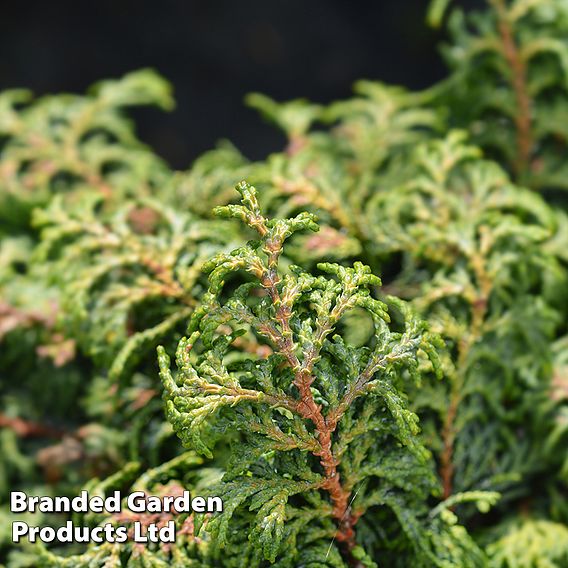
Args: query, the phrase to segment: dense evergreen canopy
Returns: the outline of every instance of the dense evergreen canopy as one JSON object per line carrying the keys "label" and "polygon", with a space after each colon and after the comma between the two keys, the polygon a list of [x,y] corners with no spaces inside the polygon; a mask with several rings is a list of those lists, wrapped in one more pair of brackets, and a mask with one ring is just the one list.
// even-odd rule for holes
{"label": "dense evergreen canopy", "polygon": [[[188,171],[174,172],[136,137],[127,109],[137,105],[172,106],[168,82],[147,69],[95,85],[86,95],[57,95],[35,99],[26,90],[0,93],[0,561],[7,567],[317,567],[564,568],[568,563],[568,200],[568,4],[563,0],[488,0],[486,10],[468,15],[444,0],[431,5],[430,22],[449,25],[453,42],[443,47],[451,72],[444,82],[417,93],[371,81],[358,81],[353,98],[323,106],[300,99],[281,103],[256,93],[246,101],[288,136],[285,149],[252,163],[227,141],[199,158]],[[223,497],[225,511],[211,515],[163,513],[159,522],[175,521],[179,537],[174,545],[113,544],[12,546],[7,496],[14,489],[47,496],[137,490],[161,497],[182,492]],[[117,515],[88,513],[78,520],[83,524],[157,522],[148,514]],[[31,524],[59,525],[60,516],[28,517]]]}

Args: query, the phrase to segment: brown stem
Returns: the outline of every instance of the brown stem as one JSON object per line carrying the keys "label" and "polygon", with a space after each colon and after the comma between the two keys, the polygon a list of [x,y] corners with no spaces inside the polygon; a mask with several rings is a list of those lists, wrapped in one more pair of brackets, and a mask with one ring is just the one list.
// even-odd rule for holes
{"label": "brown stem", "polygon": [[485,258],[490,246],[489,234],[481,227],[480,248],[470,255],[469,261],[474,273],[479,288],[471,307],[472,313],[470,332],[467,337],[459,342],[456,375],[452,384],[448,409],[442,430],[443,449],[440,458],[440,474],[443,490],[443,498],[446,499],[453,494],[453,482],[455,467],[453,460],[454,446],[456,435],[455,422],[460,404],[462,400],[467,360],[471,348],[481,336],[483,331],[483,325],[487,311],[488,301],[491,291],[492,283],[485,265]]}
{"label": "brown stem", "polygon": [[349,506],[350,491],[344,488],[341,483],[340,474],[337,469],[338,461],[332,451],[332,435],[335,428],[327,422],[321,411],[321,406],[315,402],[310,386],[313,381],[313,377],[303,369],[296,376],[294,382],[300,393],[300,402],[297,408],[303,417],[312,421],[316,428],[316,433],[320,449],[315,454],[320,460],[325,476],[325,480],[322,486],[328,493],[333,503],[332,514],[338,526],[336,537],[337,541],[343,544],[349,559],[351,558],[351,551],[356,545],[354,525],[357,519],[350,513]]}
{"label": "brown stem", "polygon": [[460,404],[462,400],[467,360],[471,348],[481,335],[481,327],[486,314],[487,302],[481,293],[472,305],[472,322],[469,335],[459,343],[458,354],[458,359],[456,367],[456,375],[452,385],[449,404],[442,431],[443,450],[440,459],[440,475],[442,482],[444,500],[453,494],[453,480],[455,469],[453,460],[454,446],[456,435],[455,422]]}
{"label": "brown stem", "polygon": [[516,135],[517,155],[513,167],[516,175],[521,176],[530,164],[531,153],[533,146],[533,137],[531,121],[531,99],[528,91],[527,78],[527,70],[525,62],[521,55],[519,48],[515,40],[513,30],[507,12],[504,0],[491,0],[497,15],[499,32],[502,43],[503,54],[511,70],[510,83],[515,95],[517,110],[514,120],[516,129]]}
{"label": "brown stem", "polygon": [[352,383],[337,406],[328,413],[326,420],[328,425],[333,432],[341,418],[357,398],[363,395],[373,377],[381,368],[383,369],[389,364],[393,364],[399,359],[403,357],[402,353],[398,355],[375,353],[370,360],[356,381]]}
{"label": "brown stem", "polygon": [[[266,239],[263,250],[267,256],[267,269],[260,277],[261,284],[269,295],[275,310],[275,318],[280,326],[280,330],[267,324],[263,325],[262,331],[275,342],[280,352],[284,355],[294,374],[293,384],[298,389],[299,397],[293,408],[303,418],[314,423],[319,449],[313,453],[319,458],[325,477],[322,488],[327,491],[333,504],[332,515],[339,527],[335,539],[344,545],[346,560],[353,566],[357,568],[357,561],[351,556],[351,551],[356,545],[354,528],[357,518],[349,512],[349,499],[351,492],[342,486],[337,468],[338,462],[332,451],[332,435],[336,427],[328,424],[321,410],[321,406],[316,403],[310,387],[314,380],[312,370],[319,354],[315,347],[309,350],[302,364],[297,357],[290,320],[292,314],[290,306],[283,302],[278,289],[279,279],[277,268],[284,237],[275,239]],[[268,231],[264,218],[258,214],[254,219],[249,217],[249,225],[255,229],[261,237],[265,237]],[[327,333],[331,330],[330,320],[322,322],[318,339],[322,341]]]}
{"label": "brown stem", "polygon": [[337,469],[338,461],[332,451],[332,435],[335,428],[328,424],[321,410],[321,406],[316,403],[310,387],[314,380],[312,369],[317,357],[316,349],[309,350],[302,365],[297,357],[290,322],[291,313],[289,307],[283,304],[277,287],[278,278],[275,266],[275,258],[269,260],[270,268],[262,279],[262,284],[268,292],[276,309],[275,317],[281,328],[281,334],[278,344],[280,349],[293,369],[294,375],[293,383],[299,393],[296,410],[303,418],[311,421],[314,425],[319,447],[318,451],[313,453],[319,458],[326,479],[321,487],[328,492],[333,505],[332,514],[338,526],[337,541],[343,544],[346,551],[347,560],[353,565],[354,560],[351,555],[351,551],[356,544],[354,526],[356,518],[350,514],[349,507],[350,491],[343,487],[340,480],[340,474]]}
{"label": "brown stem", "polygon": [[8,428],[14,431],[19,436],[23,438],[32,437],[46,437],[59,438],[63,437],[64,432],[55,428],[39,423],[29,421],[16,417],[10,417],[0,413],[0,428]]}

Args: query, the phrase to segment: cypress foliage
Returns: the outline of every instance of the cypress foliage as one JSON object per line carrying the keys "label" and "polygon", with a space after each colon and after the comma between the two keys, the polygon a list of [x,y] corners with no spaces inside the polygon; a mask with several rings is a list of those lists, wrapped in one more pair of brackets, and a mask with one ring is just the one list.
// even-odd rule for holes
{"label": "cypress foliage", "polygon": [[[259,239],[229,253],[215,256],[207,266],[211,286],[202,306],[195,311],[189,327],[190,336],[181,340],[177,352],[178,375],[174,381],[164,348],[158,350],[168,418],[184,443],[211,458],[214,440],[232,428],[242,433],[229,450],[227,470],[220,485],[210,491],[224,497],[224,513],[209,520],[206,529],[224,557],[226,553],[260,566],[262,558],[288,567],[302,563],[302,554],[292,553],[302,539],[309,548],[325,548],[326,541],[337,542],[337,563],[342,556],[351,564],[374,566],[367,551],[357,543],[355,534],[357,521],[375,508],[384,528],[397,522],[420,553],[414,562],[440,562],[432,552],[439,527],[430,535],[426,511],[417,505],[425,502],[436,486],[427,451],[418,440],[417,416],[408,409],[403,390],[406,375],[418,381],[419,353],[428,354],[435,369],[439,368],[434,340],[401,302],[388,298],[400,312],[399,333],[390,329],[387,305],[371,296],[369,289],[381,283],[361,262],[350,268],[328,263],[317,264],[319,270],[336,278],[313,275],[293,266],[290,273],[282,274],[279,262],[285,240],[298,230],[318,230],[312,215],[302,214],[288,220],[264,218],[260,210],[255,189],[244,182],[237,186],[243,203],[220,208],[217,214],[239,218],[258,233]],[[354,348],[338,333],[343,316],[354,309],[371,318],[374,331],[370,345]],[[264,358],[234,360],[230,346],[238,337],[266,346]],[[236,270],[247,271],[253,279],[238,286],[227,300],[220,300],[226,279]],[[250,544],[231,536],[231,519],[238,515],[239,534],[247,524]],[[393,544],[379,541],[370,545],[378,551]],[[192,360],[199,339],[199,355]]]}
{"label": "cypress foliage", "polygon": [[[437,26],[447,19],[451,40],[442,48],[452,70],[447,80],[418,94],[369,80],[357,82],[353,98],[323,106],[300,99],[281,103],[252,93],[246,101],[287,136],[285,149],[253,163],[227,142],[200,157],[187,171],[174,172],[137,139],[126,113],[130,106],[152,104],[167,110],[173,106],[169,84],[148,69],[96,85],[85,96],[57,95],[34,100],[26,90],[0,94],[0,487],[0,564],[9,567],[62,566],[330,567],[413,566],[519,568],[538,566],[563,568],[568,561],[568,340],[568,221],[566,215],[566,11],[563,0],[489,0],[485,10],[469,14],[445,0],[433,1],[428,18]],[[223,513],[163,516],[176,522],[178,541],[172,545],[11,546],[7,492],[19,488],[38,494],[76,494],[82,487],[101,496],[115,489],[138,490],[161,497],[189,489],[196,494],[223,496]],[[88,514],[77,520],[88,526],[155,522],[155,518]],[[29,523],[55,525],[61,520],[45,514]]]}
{"label": "cypress foliage", "polygon": [[568,29],[568,12],[564,2],[544,0],[531,1],[487,0],[487,10],[464,15],[463,10],[455,9],[448,20],[453,41],[442,49],[453,73],[443,88],[442,102],[450,105],[455,123],[468,128],[476,142],[485,148],[513,173],[517,182],[537,190],[563,190],[567,188],[565,162],[568,139],[565,116],[568,111],[568,46],[565,39]]}

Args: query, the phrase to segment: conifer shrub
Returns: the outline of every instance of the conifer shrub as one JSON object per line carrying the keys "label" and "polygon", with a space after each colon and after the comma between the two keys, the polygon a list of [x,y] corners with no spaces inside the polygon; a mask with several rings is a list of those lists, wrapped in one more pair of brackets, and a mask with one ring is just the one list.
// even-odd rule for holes
{"label": "conifer shrub", "polygon": [[[284,149],[252,163],[227,141],[200,157],[185,171],[175,172],[137,138],[126,109],[140,104],[172,108],[171,90],[166,81],[147,69],[95,85],[86,95],[55,95],[36,99],[22,90],[0,93],[0,565],[8,567],[241,567],[417,567],[563,568],[568,565],[568,226],[566,211],[567,10],[563,0],[488,0],[485,10],[469,13],[445,0],[433,1],[428,19],[450,30],[443,52],[451,69],[446,81],[418,93],[372,81],[358,81],[352,98],[322,106],[302,99],[279,103],[262,94],[250,94],[246,102],[287,135]],[[94,494],[136,490],[161,497],[184,491],[224,498],[223,513],[150,515],[88,513],[74,520],[87,526],[175,521],[178,538],[175,544],[12,545],[7,497],[13,489],[48,495],[76,495],[83,487]],[[60,516],[31,516],[31,524],[59,525]]]}

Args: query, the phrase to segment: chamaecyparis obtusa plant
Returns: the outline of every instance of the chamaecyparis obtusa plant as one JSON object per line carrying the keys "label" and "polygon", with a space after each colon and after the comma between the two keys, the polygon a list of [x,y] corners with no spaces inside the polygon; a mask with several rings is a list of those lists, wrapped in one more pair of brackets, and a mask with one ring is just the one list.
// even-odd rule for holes
{"label": "chamaecyparis obtusa plant", "polygon": [[[415,409],[433,408],[440,422],[425,420],[426,444],[437,454],[446,496],[481,484],[504,491],[516,501],[532,492],[533,479],[559,467],[558,453],[547,445],[536,453],[534,441],[546,438],[562,424],[562,414],[551,399],[552,342],[562,330],[566,307],[565,228],[562,216],[529,191],[515,185],[503,169],[483,158],[481,149],[467,143],[467,134],[456,131],[434,142],[434,130],[414,120],[420,113],[405,112],[403,101],[408,100],[404,93],[393,93],[379,85],[365,84],[364,96],[335,106],[343,110],[338,123],[329,131],[309,132],[298,102],[277,104],[263,97],[252,99],[272,121],[290,130],[290,153],[271,156],[264,170],[254,172],[265,184],[288,189],[268,192],[280,213],[309,205],[338,231],[325,243],[318,243],[313,249],[323,251],[356,236],[361,248],[359,252],[376,267],[395,255],[400,255],[402,270],[388,286],[414,302],[414,306],[451,344],[445,368],[452,380],[424,390],[414,399]],[[387,163],[365,159],[364,140],[375,139],[375,121],[392,126],[380,139],[390,144]],[[536,497],[536,509],[556,510],[557,493]],[[300,252],[308,251],[318,236],[304,238]],[[308,110],[321,118],[323,110],[306,104]],[[495,420],[476,420],[494,414]],[[407,143],[396,146],[396,136]],[[363,208],[350,206],[359,200]],[[449,384],[453,393],[443,393]],[[331,156],[329,163],[319,155]]]}
{"label": "chamaecyparis obtusa plant", "polygon": [[[440,129],[443,123],[440,114],[427,106],[429,96],[370,81],[359,81],[354,85],[355,96],[348,100],[335,102],[326,107],[310,105],[305,101],[277,103],[265,96],[256,94],[248,97],[247,102],[284,131],[289,142],[284,153],[271,155],[266,163],[253,169],[249,176],[267,190],[270,208],[274,208],[285,199],[284,205],[275,210],[280,215],[287,215],[295,208],[309,207],[316,210],[325,224],[336,231],[327,230],[319,239],[319,247],[314,243],[305,248],[323,256],[344,253],[344,257],[361,255],[361,243],[365,244],[370,237],[364,214],[366,202],[375,191],[378,177],[390,175],[394,165],[402,164],[408,156],[408,150]],[[330,126],[324,131],[311,128],[316,121]],[[348,236],[357,243],[358,247],[351,243]],[[330,244],[325,246],[326,238]]]}
{"label": "chamaecyparis obtusa plant", "polygon": [[100,215],[101,196],[91,196],[73,208],[66,207],[62,199],[56,198],[46,210],[37,210],[34,219],[35,226],[41,229],[41,243],[35,251],[37,260],[50,264],[50,277],[62,291],[61,302],[65,327],[83,351],[114,380],[119,381],[136,367],[137,357],[143,355],[146,344],[155,350],[157,339],[165,336],[190,314],[200,293],[205,290],[201,267],[206,260],[236,236],[231,226],[219,228],[219,222],[200,219],[195,215],[177,211],[156,199],[140,198],[120,206],[110,215]]}
{"label": "chamaecyparis obtusa plant", "polygon": [[[342,242],[354,232],[363,244],[361,253],[376,266],[394,254],[402,255],[402,271],[388,287],[414,301],[414,306],[452,345],[445,368],[451,380],[421,391],[412,402],[424,419],[425,441],[438,457],[445,495],[480,485],[504,491],[503,512],[509,500],[522,504],[531,494],[533,515],[546,515],[566,523],[566,510],[561,504],[565,490],[559,476],[564,462],[561,451],[564,413],[551,392],[552,342],[562,330],[566,312],[565,223],[562,216],[532,193],[515,185],[498,165],[483,159],[481,150],[466,143],[466,133],[454,132],[439,141],[428,143],[433,131],[415,131],[416,148],[402,146],[391,152],[404,158],[390,161],[387,167],[365,167],[357,152],[365,130],[373,130],[373,107],[377,111],[387,98],[368,100],[357,98],[343,106],[345,113],[338,125],[329,132],[302,130],[302,144],[296,133],[291,153],[272,156],[264,173],[274,186],[293,188],[278,210],[293,210],[308,204],[342,232],[329,242]],[[266,113],[275,123],[288,126],[293,116],[286,105],[260,99],[267,107]],[[363,214],[351,208],[340,192],[349,186],[352,200],[357,190],[373,196],[365,201]],[[329,194],[351,215],[338,215]],[[317,158],[321,152],[334,157],[329,164]],[[426,408],[432,408],[440,418],[432,423]],[[408,120],[408,139],[417,125]],[[363,171],[360,185],[344,180],[355,179]],[[548,479],[552,484],[538,482],[538,492],[534,488],[537,479]],[[537,440],[556,440],[542,445]],[[356,228],[364,226],[364,237]],[[307,244],[316,238],[309,237],[302,244]],[[452,393],[444,393],[450,384]],[[299,101],[292,106],[297,112]]]}
{"label": "chamaecyparis obtusa plant", "polygon": [[[322,258],[340,260],[362,257],[371,262],[366,244],[371,235],[364,214],[365,204],[382,182],[382,176],[398,175],[413,146],[441,131],[443,124],[441,113],[429,107],[432,95],[412,92],[371,81],[358,81],[355,86],[355,97],[328,106],[314,105],[303,99],[279,103],[264,95],[254,94],[247,97],[247,103],[260,111],[267,120],[277,125],[286,135],[287,143],[284,151],[272,154],[260,162],[249,162],[230,144],[226,143],[200,157],[189,171],[179,175],[173,188],[177,198],[188,209],[209,216],[211,205],[222,205],[235,200],[228,189],[242,179],[248,179],[262,190],[266,209],[275,216],[286,217],[306,208],[318,213],[322,230],[317,234],[298,237],[287,249],[287,255],[302,263],[314,262]],[[327,128],[313,129],[315,123],[323,123]]]}
{"label": "chamaecyparis obtusa plant", "polygon": [[[291,210],[309,204],[340,232],[327,242],[342,242],[355,234],[362,245],[360,253],[377,267],[394,255],[400,255],[402,269],[388,286],[414,302],[415,307],[452,345],[445,370],[452,380],[439,385],[431,392],[424,388],[413,403],[435,409],[442,422],[435,425],[426,420],[426,443],[438,455],[445,494],[450,495],[456,483],[459,491],[480,483],[507,491],[515,500],[531,492],[532,480],[548,467],[557,472],[558,454],[549,448],[543,456],[529,440],[546,439],[562,420],[562,414],[551,399],[552,342],[562,330],[566,307],[565,220],[539,197],[513,183],[503,168],[483,158],[481,149],[467,143],[467,133],[455,131],[436,141],[432,127],[425,129],[412,120],[400,120],[402,99],[380,86],[367,84],[365,92],[373,96],[337,104],[344,110],[339,123],[328,132],[302,130],[302,145],[295,134],[292,154],[272,156],[268,162],[281,168],[270,173],[273,186],[294,188],[278,210]],[[399,139],[414,142],[390,147],[388,165],[365,160],[362,141],[375,130],[373,118],[379,116],[392,127],[381,140],[396,141],[397,122],[409,130],[399,132]],[[269,119],[292,130],[292,114],[288,106],[260,98]],[[358,211],[349,206],[359,199],[357,191],[368,197]],[[329,194],[342,204],[344,215],[338,215]],[[547,496],[545,509],[555,508],[556,497]],[[334,157],[329,164],[318,158],[321,152]],[[495,413],[499,420],[474,420]],[[454,394],[441,394],[450,383]],[[305,250],[315,237],[308,237],[303,243]],[[503,375],[506,379],[496,384],[494,377]],[[299,113],[297,100],[290,108]],[[348,187],[350,199],[341,194]]]}
{"label": "chamaecyparis obtusa plant", "polygon": [[48,281],[60,290],[58,326],[73,340],[79,354],[87,357],[92,366],[93,380],[86,386],[86,411],[91,419],[116,429],[118,441],[126,423],[129,427],[130,438],[122,441],[131,459],[147,459],[152,465],[159,463],[160,446],[171,436],[171,429],[164,421],[155,378],[155,349],[159,342],[174,346],[182,335],[185,321],[193,311],[199,296],[206,288],[206,280],[201,269],[204,262],[234,238],[232,226],[219,227],[219,222],[201,219],[190,213],[177,211],[156,199],[136,198],[102,215],[99,207],[103,198],[97,194],[84,197],[71,208],[61,196],[53,199],[49,207],[35,212],[34,223],[41,231],[41,243],[35,250],[35,258],[47,267]]}
{"label": "chamaecyparis obtusa plant", "polygon": [[[0,178],[2,182],[0,194],[1,235],[0,256],[1,260],[0,289],[2,300],[0,307],[0,336],[19,328],[43,327],[49,330],[54,327],[59,289],[55,286],[48,286],[42,264],[33,261],[32,254],[38,235],[31,222],[32,208],[46,206],[56,194],[69,207],[86,197],[92,202],[94,194],[100,196],[99,211],[110,211],[127,196],[150,196],[165,186],[170,174],[164,163],[135,137],[132,126],[122,110],[127,107],[152,104],[167,108],[173,105],[169,84],[153,72],[146,70],[131,73],[119,80],[103,82],[93,87],[87,96],[69,95],[47,96],[34,101],[28,91],[6,91],[0,95]],[[54,358],[61,363],[65,356],[55,353]],[[36,290],[34,294],[25,291],[33,284]]]}
{"label": "chamaecyparis obtusa plant", "polygon": [[[450,78],[440,86],[441,105],[450,107],[452,124],[469,129],[474,141],[486,149],[513,173],[516,181],[537,190],[555,190],[568,188],[568,171],[565,158],[568,147],[567,117],[568,113],[568,7],[563,0],[487,0],[487,9],[466,14],[457,6],[448,20],[452,42],[445,46],[443,52],[452,70]],[[435,2],[440,5],[449,2]]]}
{"label": "chamaecyparis obtusa plant", "polygon": [[29,225],[29,216],[33,208],[47,203],[55,193],[65,194],[73,202],[74,194],[95,191],[109,199],[144,194],[154,194],[168,180],[169,171],[164,162],[136,138],[131,123],[123,112],[125,108],[143,105],[155,105],[168,110],[173,106],[170,85],[150,69],[131,73],[116,81],[105,81],[93,86],[87,96],[69,95],[46,96],[34,101],[31,92],[20,90],[5,91],[0,97],[0,136],[2,189],[0,196],[1,231],[26,232]]}
{"label": "chamaecyparis obtusa plant", "polygon": [[166,109],[172,106],[171,90],[167,82],[152,71],[145,70],[128,74],[120,80],[103,82],[93,87],[87,96],[69,95],[47,96],[34,100],[29,92],[20,90],[3,92],[0,96],[0,233],[2,240],[0,247],[0,338],[14,331],[30,329],[43,331],[46,345],[42,351],[60,365],[73,356],[73,346],[66,338],[60,339],[55,328],[60,288],[49,284],[44,264],[32,257],[39,233],[31,224],[32,208],[46,206],[56,194],[64,201],[62,207],[73,206],[85,198],[92,203],[94,194],[100,196],[98,204],[100,218],[128,196],[148,196],[157,193],[171,176],[164,163],[135,137],[132,126],[123,111],[126,107],[154,104]]}
{"label": "chamaecyparis obtusa plant", "polygon": [[[273,564],[277,566],[376,566],[375,561],[388,565],[479,566],[483,556],[461,527],[452,525],[444,503],[430,512],[426,500],[438,490],[430,454],[420,440],[417,416],[409,409],[404,387],[425,372],[439,371],[436,337],[395,297],[386,298],[397,316],[392,324],[387,305],[370,294],[381,282],[362,262],[350,267],[327,263],[318,264],[319,276],[293,266],[285,274],[279,263],[285,240],[299,231],[318,229],[313,216],[304,212],[291,219],[267,219],[261,214],[255,189],[243,181],[237,186],[243,204],[218,208],[217,215],[237,218],[256,231],[259,237],[230,253],[217,254],[206,267],[211,287],[190,321],[187,338],[181,340],[176,353],[177,373],[173,375],[165,349],[159,348],[160,373],[164,384],[167,417],[184,444],[211,458],[218,440],[232,438],[225,476],[211,491],[224,497],[224,512],[205,521],[200,529],[212,540],[211,555],[226,566]],[[373,321],[374,334],[366,346],[349,345],[342,336],[342,316],[354,309]],[[230,345],[238,339],[265,343],[269,349],[264,357],[237,357]],[[252,280],[229,289],[235,272],[246,271]],[[496,494],[454,496],[454,500],[480,499],[485,504],[495,499]]]}
{"label": "chamaecyparis obtusa plant", "polygon": [[[171,89],[166,81],[149,69],[127,74],[123,79],[98,83],[85,96],[67,95],[46,96],[36,99],[27,91],[7,91],[0,95],[0,338],[3,357],[0,363],[0,374],[18,379],[2,381],[0,389],[2,451],[7,457],[0,468],[0,496],[18,479],[38,478],[38,463],[32,455],[41,450],[45,443],[57,445],[46,459],[50,464],[58,463],[57,471],[43,472],[53,483],[66,470],[64,478],[76,480],[74,467],[63,467],[65,459],[86,462],[111,463],[105,455],[109,440],[104,428],[88,427],[89,431],[72,432],[68,427],[86,420],[78,402],[83,395],[93,370],[88,358],[83,357],[94,345],[77,349],[78,330],[62,322],[72,318],[64,306],[66,288],[60,277],[72,267],[77,278],[81,261],[71,265],[62,262],[56,268],[51,261],[36,250],[40,230],[30,222],[34,207],[44,207],[42,225],[64,223],[62,211],[75,211],[74,232],[61,225],[59,233],[85,241],[94,234],[86,229],[89,218],[84,201],[97,208],[99,228],[110,219],[129,197],[155,195],[166,186],[171,173],[160,158],[138,140],[124,110],[135,105],[156,105],[165,109],[172,107]],[[98,450],[85,448],[98,437]],[[49,205],[55,195],[59,200],[59,215],[55,204]],[[92,468],[82,473],[87,478],[94,473]],[[50,222],[46,220],[47,211],[54,212]],[[44,231],[51,239],[57,230]],[[45,376],[50,378],[49,389],[45,388]],[[123,440],[118,432],[112,440]],[[79,353],[81,364],[74,364]]]}
{"label": "chamaecyparis obtusa plant", "polygon": [[[566,442],[568,431],[566,382],[566,274],[568,223],[561,211],[565,182],[565,2],[558,0],[491,1],[483,13],[450,16],[454,44],[446,49],[454,76],[440,85],[419,94],[369,81],[357,82],[355,97],[326,106],[298,100],[280,104],[255,94],[248,101],[287,134],[284,150],[252,163],[227,142],[199,158],[188,171],[175,173],[137,140],[123,110],[134,104],[172,105],[168,85],[148,70],[105,82],[82,97],[65,95],[24,100],[22,93],[11,92],[0,97],[0,380],[0,423],[0,501],[14,483],[73,494],[88,479],[110,475],[130,459],[141,460],[143,469],[164,463],[180,451],[161,412],[154,354],[158,341],[171,353],[184,330],[184,322],[208,285],[199,270],[206,258],[250,237],[250,229],[210,220],[211,207],[234,202],[232,185],[246,178],[262,191],[264,208],[271,217],[286,218],[305,210],[318,214],[322,230],[292,236],[279,262],[285,274],[291,261],[317,277],[317,261],[364,262],[387,284],[373,294],[390,293],[410,301],[412,307],[447,344],[441,354],[445,380],[396,385],[420,420],[420,443],[434,454],[434,470],[449,500],[439,508],[427,489],[414,500],[408,492],[399,518],[391,506],[371,506],[356,524],[358,542],[373,560],[395,566],[417,565],[412,519],[461,520],[448,532],[438,523],[436,557],[466,566],[451,541],[465,528],[489,557],[470,552],[467,562],[510,568],[538,563],[563,568],[565,552],[561,544],[568,523]],[[221,552],[217,537],[201,530],[202,549],[185,548],[179,561],[236,567],[262,553],[248,539],[256,512],[247,510],[250,499],[233,512]],[[337,532],[334,522],[319,512],[312,531],[298,531],[298,550],[305,565],[344,564],[341,545],[319,531]],[[347,344],[362,350],[375,345],[373,320],[359,308],[346,312],[336,329]],[[266,359],[273,348],[251,331],[233,341],[224,361],[240,382],[243,359]],[[209,415],[202,435],[220,439],[213,449],[215,466],[225,470],[226,444],[243,436]],[[503,496],[490,516],[481,516],[455,492],[497,489]],[[173,561],[164,551],[121,556],[120,563]],[[94,547],[76,565],[95,559],[104,565],[105,552]],[[242,274],[229,277],[220,304],[242,281]],[[247,298],[252,306],[267,300],[261,287]],[[0,528],[0,557],[10,545],[9,533]],[[288,510],[312,495],[307,491],[289,498]],[[541,190],[557,208],[546,207],[541,197],[518,186]],[[397,332],[402,325],[400,310],[389,301]],[[437,0],[432,15],[439,18],[449,1]],[[380,481],[363,470],[364,482],[375,490]],[[458,125],[479,148],[469,145],[463,135],[447,132]],[[191,356],[194,365],[205,349],[199,340]],[[295,451],[269,456],[270,465]],[[313,392],[319,405],[327,400],[319,389]],[[307,466],[322,474],[314,456]],[[241,403],[214,416],[245,408]],[[184,477],[181,464],[171,479]],[[324,489],[318,491],[322,501],[330,504]],[[236,326],[222,323],[222,334]],[[422,563],[435,564],[425,552]],[[32,553],[27,566],[39,564]]]}
{"label": "chamaecyparis obtusa plant", "polygon": [[[423,415],[429,445],[438,455],[445,496],[476,486],[504,491],[504,502],[531,494],[536,507],[553,508],[555,499],[531,487],[531,480],[547,471],[558,471],[557,451],[543,445],[540,452],[536,441],[546,439],[556,428],[557,412],[551,394],[552,343],[563,322],[562,315],[566,305],[566,274],[556,255],[547,251],[547,240],[557,232],[557,217],[538,195],[513,185],[504,171],[494,163],[479,158],[479,149],[464,143],[464,134],[456,132],[444,139],[417,148],[413,163],[417,166],[405,184],[376,195],[368,207],[379,248],[405,253],[407,267],[392,284],[392,288],[412,299],[414,307],[446,341],[450,351],[444,365],[449,382],[426,385],[415,400],[415,410],[424,405],[438,414],[440,423],[434,425]],[[449,384],[449,393],[441,395]]]}
{"label": "chamaecyparis obtusa plant", "polygon": [[[171,566],[178,568],[204,568],[209,565],[205,561],[208,543],[195,535],[195,514],[180,511],[135,513],[129,510],[123,500],[121,513],[87,513],[80,516],[80,524],[86,527],[103,526],[108,523],[126,528],[132,538],[133,524],[138,522],[144,531],[150,523],[162,527],[173,521],[176,527],[176,543],[137,543],[130,540],[125,543],[107,542],[94,546],[87,546],[83,552],[65,556],[62,550],[49,549],[39,543],[34,551],[13,552],[11,558],[22,565],[31,557],[40,568],[82,568],[86,566],[93,568],[164,568]],[[191,489],[192,494],[201,494],[205,488],[218,481],[222,471],[205,465],[204,460],[193,452],[187,452],[143,472],[139,462],[130,462],[119,471],[104,480],[93,479],[85,487],[89,494],[105,496],[118,489],[125,492],[143,491],[147,497],[181,496],[185,490]]]}

